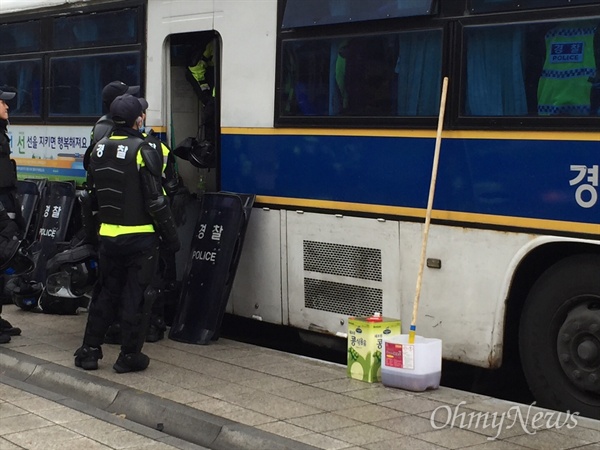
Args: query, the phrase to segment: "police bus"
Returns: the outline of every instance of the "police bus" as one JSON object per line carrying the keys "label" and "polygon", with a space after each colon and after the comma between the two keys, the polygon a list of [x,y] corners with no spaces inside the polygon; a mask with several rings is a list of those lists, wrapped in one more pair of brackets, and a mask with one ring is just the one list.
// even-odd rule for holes
{"label": "police bus", "polygon": [[600,247],[598,218],[600,73],[599,0],[273,0],[121,1],[4,1],[1,5],[0,83],[15,87],[19,93],[10,111],[13,154],[19,163],[21,177],[82,179],[80,156],[88,144],[90,127],[101,114],[101,87],[115,79],[140,86],[149,106],[146,126],[160,132],[172,148],[205,127],[204,110],[188,74],[209,41],[214,46],[211,67],[217,166],[206,170],[179,159],[179,170],[191,191],[210,190],[257,194],[227,312],[343,340],[349,316],[369,316],[375,312],[402,319],[405,333],[411,318],[436,137],[442,79],[450,79],[436,185],[418,313],[418,334],[442,339],[444,359],[492,369],[519,360],[531,391],[540,405],[600,418]]}

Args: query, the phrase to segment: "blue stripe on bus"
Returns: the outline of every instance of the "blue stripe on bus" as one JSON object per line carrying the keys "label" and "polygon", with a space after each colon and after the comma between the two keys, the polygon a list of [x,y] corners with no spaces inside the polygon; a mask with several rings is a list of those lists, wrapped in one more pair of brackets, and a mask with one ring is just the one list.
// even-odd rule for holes
{"label": "blue stripe on bus", "polygon": [[[223,134],[221,184],[223,190],[269,196],[299,198],[419,208],[426,208],[429,189],[435,138],[394,138],[359,136],[348,136]],[[460,139],[446,139],[442,141],[434,204],[435,209],[451,211],[591,223],[598,223],[598,203],[588,208],[577,205],[575,193],[579,185],[593,185],[588,172],[583,181],[574,187],[568,182],[578,175],[570,169],[571,165],[591,166],[598,163],[599,143],[591,141]],[[583,193],[583,201],[589,200],[589,193]]]}

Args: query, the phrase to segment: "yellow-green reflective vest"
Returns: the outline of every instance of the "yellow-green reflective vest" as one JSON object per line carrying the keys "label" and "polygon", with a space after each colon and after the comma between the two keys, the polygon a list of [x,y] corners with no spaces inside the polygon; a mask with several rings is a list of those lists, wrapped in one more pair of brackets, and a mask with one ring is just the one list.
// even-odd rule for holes
{"label": "yellow-green reflective vest", "polygon": [[[114,237],[127,234],[150,233],[156,232],[153,224],[133,225],[121,225],[105,223],[101,223],[99,231],[99,236]],[[143,167],[145,164],[140,152],[137,149],[136,160],[138,167]],[[110,138],[116,140],[127,139],[124,136],[114,136]]]}
{"label": "yellow-green reflective vest", "polygon": [[595,23],[587,21],[565,23],[550,30],[546,34],[546,58],[538,86],[538,115],[563,115],[586,116],[590,114],[590,98],[591,84],[587,79],[596,75],[596,66],[594,54],[594,37],[597,27]]}

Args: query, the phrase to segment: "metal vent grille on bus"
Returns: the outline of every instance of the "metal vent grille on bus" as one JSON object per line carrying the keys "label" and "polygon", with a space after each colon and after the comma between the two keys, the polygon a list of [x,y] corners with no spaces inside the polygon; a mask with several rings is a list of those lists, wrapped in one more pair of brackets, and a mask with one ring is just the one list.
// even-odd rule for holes
{"label": "metal vent grille on bus", "polygon": [[[373,311],[382,311],[383,289],[372,286],[374,282],[382,282],[382,261],[380,249],[352,246],[304,240],[303,246],[304,270],[314,274],[304,277],[304,293],[305,307],[350,316],[366,316],[371,315]],[[328,274],[329,281],[315,278],[316,273]],[[348,278],[354,278],[353,282],[348,282]],[[330,280],[338,277],[339,281]]]}
{"label": "metal vent grille on bus", "polygon": [[381,251],[378,249],[319,242],[303,240],[304,262],[304,270],[367,280],[382,281]]}

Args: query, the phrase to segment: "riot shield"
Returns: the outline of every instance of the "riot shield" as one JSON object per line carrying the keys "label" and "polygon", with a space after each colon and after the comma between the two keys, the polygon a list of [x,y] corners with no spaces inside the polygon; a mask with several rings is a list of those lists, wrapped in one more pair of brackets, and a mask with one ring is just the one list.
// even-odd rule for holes
{"label": "riot shield", "polygon": [[164,299],[164,318],[165,322],[169,327],[172,326],[179,302],[182,282],[185,274],[185,269],[187,264],[188,252],[191,247],[192,239],[194,235],[196,224],[201,210],[202,200],[191,194],[186,198],[183,209],[177,225],[177,231],[181,244],[181,249],[175,254],[174,261],[174,281],[173,278],[173,268],[169,268],[170,274],[166,273],[162,274],[166,281],[162,294]]}
{"label": "riot shield", "polygon": [[22,180],[17,181],[17,198],[21,206],[22,216],[25,224],[25,228],[23,232],[23,236],[27,237],[32,223],[32,220],[37,209],[40,197],[40,192],[38,188],[38,184],[32,181]]}
{"label": "riot shield", "polygon": [[45,283],[46,277],[46,264],[48,260],[58,252],[60,248],[59,244],[64,244],[67,239],[67,233],[72,212],[76,199],[76,190],[74,182],[48,181],[45,191],[46,195],[44,197],[41,204],[39,226],[36,239],[33,243],[30,248],[35,264],[35,268],[32,275],[33,280]]}
{"label": "riot shield", "polygon": [[28,242],[33,242],[37,239],[38,231],[42,217],[42,204],[47,194],[46,187],[48,183],[48,180],[43,178],[37,179],[28,178],[23,181],[35,184],[37,188],[39,195],[36,208],[32,211],[32,216],[27,235],[24,236]]}
{"label": "riot shield", "polygon": [[169,338],[177,341],[205,345],[217,339],[242,249],[245,232],[254,200],[254,195],[235,194],[223,193],[205,193],[202,198],[201,209],[193,235],[183,280],[180,299],[169,334]]}

